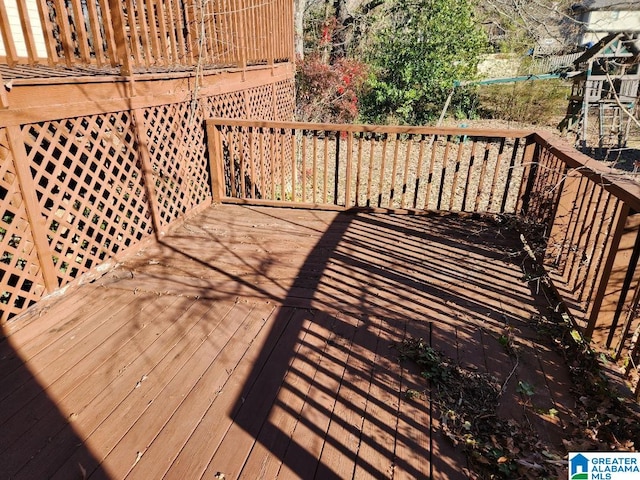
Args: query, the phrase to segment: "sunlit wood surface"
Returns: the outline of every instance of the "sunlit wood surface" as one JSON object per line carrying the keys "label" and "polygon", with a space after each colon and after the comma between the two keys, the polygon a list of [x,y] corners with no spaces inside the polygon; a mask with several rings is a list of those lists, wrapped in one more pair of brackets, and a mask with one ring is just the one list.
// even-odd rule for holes
{"label": "sunlit wood surface", "polygon": [[[99,280],[72,290],[6,325],[0,348],[0,478],[220,479],[245,478],[465,478],[466,459],[439,431],[440,414],[431,408],[428,385],[411,364],[399,361],[396,345],[405,338],[421,337],[465,367],[489,373],[508,385],[498,411],[519,416],[521,399],[515,388],[520,379],[536,387],[532,400],[541,412],[554,407],[560,415],[529,418],[542,437],[559,443],[562,417],[571,403],[567,371],[561,359],[535,329],[529,318],[549,309],[545,299],[524,277],[519,236],[489,220],[474,217],[361,214],[236,206],[214,206],[131,258]],[[508,354],[498,340],[508,327],[520,348],[518,360]],[[405,395],[410,388],[424,395]]]}

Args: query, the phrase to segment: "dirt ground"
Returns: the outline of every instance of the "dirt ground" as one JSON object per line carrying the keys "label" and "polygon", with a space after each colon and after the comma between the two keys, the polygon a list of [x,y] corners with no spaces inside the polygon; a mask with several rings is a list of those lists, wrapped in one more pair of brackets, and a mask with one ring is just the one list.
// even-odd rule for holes
{"label": "dirt ground", "polygon": [[[598,149],[599,142],[598,121],[596,116],[588,120],[590,126],[587,138],[587,148],[582,152],[595,159],[601,161],[606,165],[628,172],[630,178],[640,181],[640,167],[636,166],[636,162],[640,164],[640,128],[632,123],[626,145],[622,148]],[[561,118],[557,118],[547,125],[534,125],[523,123],[492,119],[459,120],[449,119],[444,122],[444,126],[457,127],[463,127],[513,129],[529,129],[548,132],[573,144],[578,140],[575,131],[564,135],[556,127],[560,122]]]}

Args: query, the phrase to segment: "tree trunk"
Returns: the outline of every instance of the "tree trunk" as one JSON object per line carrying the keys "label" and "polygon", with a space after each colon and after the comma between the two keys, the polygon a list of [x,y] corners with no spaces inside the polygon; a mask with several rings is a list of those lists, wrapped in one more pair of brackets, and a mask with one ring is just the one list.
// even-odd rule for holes
{"label": "tree trunk", "polygon": [[330,63],[334,63],[337,59],[346,57],[347,30],[347,26],[349,22],[349,15],[347,9],[346,0],[334,0],[334,10],[336,18],[336,26],[333,33],[331,54],[330,57]]}
{"label": "tree trunk", "polygon": [[294,10],[295,8],[294,17],[295,43],[294,42],[295,50],[295,56],[301,60],[304,58],[304,14],[306,6],[306,0],[294,0]]}

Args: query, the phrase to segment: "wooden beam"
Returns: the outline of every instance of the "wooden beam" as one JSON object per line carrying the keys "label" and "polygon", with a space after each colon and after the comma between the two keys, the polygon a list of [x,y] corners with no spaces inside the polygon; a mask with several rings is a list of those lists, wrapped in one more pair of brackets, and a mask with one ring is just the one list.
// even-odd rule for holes
{"label": "wooden beam", "polygon": [[142,109],[135,109],[133,112],[134,128],[137,139],[138,151],[142,167],[144,182],[150,209],[155,236],[158,239],[166,233],[162,226],[162,220],[160,216],[155,187],[156,183],[150,156],[148,142],[148,137],[144,129],[144,115]]}
{"label": "wooden beam", "polygon": [[226,199],[225,191],[224,168],[223,164],[224,162],[222,146],[222,138],[220,132],[216,126],[208,122],[205,122],[206,127],[207,141],[209,156],[210,177],[212,197],[213,201],[219,203]]}
{"label": "wooden beam", "polygon": [[[172,76],[161,74],[146,76],[136,76],[136,89],[135,96],[131,96],[127,86],[128,77],[105,77],[98,79],[91,77],[76,79],[14,81],[12,90],[7,95],[12,108],[0,110],[0,125],[19,125],[63,118],[120,111],[186,101],[192,99],[194,74],[190,73],[180,73]],[[203,74],[197,98],[206,98],[218,95],[266,85],[283,80],[289,80],[294,76],[291,64],[283,64],[276,67],[276,76],[272,77],[269,67],[263,66],[251,70],[245,83],[241,83],[241,71],[215,71]]]}
{"label": "wooden beam", "polygon": [[8,145],[12,155],[14,167],[24,202],[25,209],[38,257],[46,289],[49,293],[58,288],[58,282],[50,246],[48,242],[46,226],[36,194],[36,190],[30,170],[28,158],[20,127],[16,126],[8,126],[5,130]]}

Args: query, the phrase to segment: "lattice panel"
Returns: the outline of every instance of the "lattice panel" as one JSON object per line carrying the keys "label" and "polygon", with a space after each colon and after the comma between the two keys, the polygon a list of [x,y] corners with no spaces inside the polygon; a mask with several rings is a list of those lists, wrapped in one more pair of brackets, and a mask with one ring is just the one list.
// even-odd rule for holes
{"label": "lattice panel", "polygon": [[14,168],[12,159],[8,151],[1,149],[0,174],[0,304],[0,320],[5,322],[40,299],[45,291],[44,283],[32,235]]}
{"label": "lattice panel", "polygon": [[207,115],[211,117],[230,118],[247,118],[245,99],[245,95],[244,91],[237,91],[219,95],[209,98],[205,106]]}
{"label": "lattice panel", "polygon": [[275,120],[274,116],[273,85],[262,85],[264,86],[257,87],[247,90],[248,106],[248,118],[263,120]]}
{"label": "lattice panel", "polygon": [[26,125],[22,129],[41,212],[46,217],[46,231],[60,287],[153,232],[146,193],[137,154],[137,146],[132,132],[131,117],[128,111],[110,114],[98,115]]}
{"label": "lattice panel", "polygon": [[188,101],[177,104],[166,105],[146,109],[144,113],[145,127],[155,182],[155,194],[158,201],[161,224],[165,226],[178,217],[187,213],[210,196],[208,162],[205,152],[205,147],[202,111],[198,104],[193,109]]}
{"label": "lattice panel", "polygon": [[275,92],[276,96],[275,103],[275,110],[276,120],[281,121],[292,121],[295,107],[295,84],[293,79],[278,81],[275,85]]}

